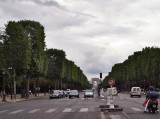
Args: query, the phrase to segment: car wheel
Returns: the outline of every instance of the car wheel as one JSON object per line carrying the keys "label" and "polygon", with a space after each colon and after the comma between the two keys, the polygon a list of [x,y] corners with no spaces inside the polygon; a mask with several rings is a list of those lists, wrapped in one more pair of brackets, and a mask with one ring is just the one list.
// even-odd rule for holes
{"label": "car wheel", "polygon": [[129,96],[132,97],[132,95]]}

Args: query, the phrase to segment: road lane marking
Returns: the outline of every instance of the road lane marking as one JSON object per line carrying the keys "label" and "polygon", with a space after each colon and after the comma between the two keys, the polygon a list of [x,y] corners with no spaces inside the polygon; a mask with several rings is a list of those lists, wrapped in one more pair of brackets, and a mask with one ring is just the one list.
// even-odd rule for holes
{"label": "road lane marking", "polygon": [[19,110],[11,112],[10,114],[14,114],[24,111],[24,109],[20,110]]}
{"label": "road lane marking", "polygon": [[103,101],[107,101],[105,99],[101,99]]}
{"label": "road lane marking", "polygon": [[62,111],[64,112],[71,112],[73,110],[70,108],[66,108],[66,109]]}
{"label": "road lane marking", "polygon": [[101,118],[102,119],[106,119],[105,114],[104,116],[104,112],[101,112],[101,116],[100,114]]}
{"label": "road lane marking", "polygon": [[131,107],[132,110],[137,111],[142,111],[142,110],[136,107]]}
{"label": "road lane marking", "polygon": [[121,119],[119,115],[110,115],[110,118],[113,119]]}
{"label": "road lane marking", "polygon": [[3,113],[9,111],[7,110],[2,110],[4,111],[0,111],[0,113]]}
{"label": "road lane marking", "polygon": [[88,110],[88,108],[81,108],[79,112],[87,112]]}
{"label": "road lane marking", "polygon": [[28,112],[29,113],[34,113],[40,110],[41,109],[35,109]]}
{"label": "road lane marking", "polygon": [[89,98],[87,99],[91,99],[93,98]]}
{"label": "road lane marking", "polygon": [[52,109],[50,109],[45,112],[46,113],[51,113],[55,111],[57,109],[54,108]]}

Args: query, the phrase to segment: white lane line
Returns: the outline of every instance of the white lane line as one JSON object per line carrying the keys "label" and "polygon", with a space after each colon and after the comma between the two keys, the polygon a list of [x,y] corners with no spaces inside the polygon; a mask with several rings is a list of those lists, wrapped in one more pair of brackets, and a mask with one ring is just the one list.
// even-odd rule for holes
{"label": "white lane line", "polygon": [[9,111],[7,110],[2,110],[4,111],[0,111],[0,113],[3,113]]}
{"label": "white lane line", "polygon": [[131,107],[132,110],[137,111],[142,111],[142,110],[136,107]]}
{"label": "white lane line", "polygon": [[19,110],[11,112],[10,114],[14,114],[24,111],[24,109],[20,110]]}
{"label": "white lane line", "polygon": [[40,110],[41,109],[35,109],[28,112],[29,113],[34,113]]}
{"label": "white lane line", "polygon": [[101,118],[102,119],[106,119],[105,114],[104,116],[104,112],[101,112],[101,116],[100,114]]}
{"label": "white lane line", "polygon": [[103,101],[107,101],[105,99],[101,99]]}
{"label": "white lane line", "polygon": [[81,98],[83,100],[86,98]]}
{"label": "white lane line", "polygon": [[121,119],[119,115],[110,115],[110,118],[113,119]]}
{"label": "white lane line", "polygon": [[66,108],[66,109],[62,111],[64,112],[71,112],[73,110],[70,108]]}
{"label": "white lane line", "polygon": [[88,108],[81,108],[79,112],[87,112],[88,110]]}
{"label": "white lane line", "polygon": [[55,111],[57,109],[52,108],[54,109],[50,109],[45,112],[46,113],[51,113]]}

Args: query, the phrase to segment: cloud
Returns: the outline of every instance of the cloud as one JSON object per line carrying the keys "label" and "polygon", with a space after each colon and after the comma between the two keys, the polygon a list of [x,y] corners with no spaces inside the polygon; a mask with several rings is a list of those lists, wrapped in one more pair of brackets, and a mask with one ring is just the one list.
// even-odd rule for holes
{"label": "cloud", "polygon": [[48,48],[54,48],[61,49],[65,51],[68,59],[74,61],[83,71],[87,75],[88,79],[95,77],[99,77],[99,73],[101,72],[106,75],[110,72],[113,65],[117,63],[120,63],[127,59],[128,56],[133,54],[133,52],[142,50],[146,46],[156,46],[160,47],[159,41],[160,35],[160,27],[159,23],[160,19],[160,6],[159,8],[160,1],[156,0],[145,1],[143,0],[119,0],[121,1],[113,0],[49,0],[1,0],[0,5],[0,27],[4,27],[7,21],[14,20],[16,21],[26,19],[38,21],[45,27],[46,39],[46,44]]}
{"label": "cloud", "polygon": [[57,2],[53,0],[31,0],[34,2],[40,5],[45,6],[43,5],[48,6],[52,6],[60,8],[65,8],[62,6]]}

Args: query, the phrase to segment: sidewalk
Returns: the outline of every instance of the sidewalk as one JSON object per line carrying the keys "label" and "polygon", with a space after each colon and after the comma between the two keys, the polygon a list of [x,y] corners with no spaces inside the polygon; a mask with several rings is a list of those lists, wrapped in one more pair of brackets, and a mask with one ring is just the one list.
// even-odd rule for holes
{"label": "sidewalk", "polygon": [[43,97],[43,96],[48,96],[48,93],[46,93],[46,95],[43,94],[45,93],[38,93],[40,94],[36,96],[32,95],[29,95],[28,99],[24,98],[21,98],[21,94],[17,94],[16,96],[16,100],[14,100],[14,95],[12,95],[12,101],[11,99],[11,95],[7,95],[6,98],[6,102],[2,102],[3,97],[0,97],[0,103],[5,103],[18,102],[23,101],[30,100],[38,98]]}

